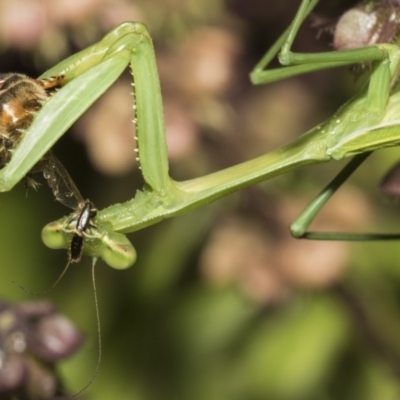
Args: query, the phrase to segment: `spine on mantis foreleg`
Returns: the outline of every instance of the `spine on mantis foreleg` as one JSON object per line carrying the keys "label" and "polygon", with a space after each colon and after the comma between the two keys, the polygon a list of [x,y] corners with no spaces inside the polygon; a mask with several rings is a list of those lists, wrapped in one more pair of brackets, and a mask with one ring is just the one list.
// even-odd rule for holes
{"label": "spine on mantis foreleg", "polygon": [[[127,22],[117,27],[96,44],[72,56],[45,73],[42,77],[62,75],[68,83],[45,104],[29,129],[29,135],[25,135],[6,168],[0,172],[0,180],[2,190],[8,190],[26,175],[72,124],[117,78],[130,63],[135,77],[136,108],[138,116],[137,124],[139,143],[139,156],[143,175],[146,182],[162,199],[164,194],[171,190],[172,185],[168,175],[168,165],[160,87],[152,42],[144,24]],[[31,148],[35,148],[35,156],[31,154]]]}
{"label": "spine on mantis foreleg", "polygon": [[136,134],[138,142],[138,156],[144,179],[151,188],[161,195],[171,189],[170,179],[168,173],[168,162],[160,84],[152,40],[144,24],[139,23],[127,22],[120,25],[111,32],[100,42],[90,49],[91,57],[98,58],[98,53],[103,56],[104,60],[113,58],[120,59],[122,63],[129,63],[132,68],[134,97],[135,101],[134,109],[135,113]]}
{"label": "spine on mantis foreleg", "polygon": [[117,59],[123,64],[130,64],[134,81],[133,86],[135,103],[134,108],[135,113],[134,120],[136,125],[138,145],[138,156],[143,176],[147,184],[161,196],[171,190],[172,186],[168,173],[168,162],[160,84],[152,40],[144,24],[139,23],[127,22],[120,25],[111,32],[98,44],[90,48],[90,56],[97,60],[101,52],[103,58],[102,62],[109,59]]}
{"label": "spine on mantis foreleg", "polygon": [[135,35],[140,35],[140,39],[136,45],[132,47],[130,63],[134,79],[135,119],[137,132],[138,148],[138,156],[143,176],[146,182],[150,187],[161,195],[170,191],[172,187],[168,172],[168,159],[165,135],[164,120],[160,84],[157,69],[156,60],[152,42],[145,26],[141,24],[131,24],[126,27],[130,28]]}

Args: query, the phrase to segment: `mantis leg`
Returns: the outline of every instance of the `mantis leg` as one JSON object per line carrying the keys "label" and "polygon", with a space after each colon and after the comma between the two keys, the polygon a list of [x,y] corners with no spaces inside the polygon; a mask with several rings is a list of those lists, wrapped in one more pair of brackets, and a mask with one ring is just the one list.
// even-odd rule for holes
{"label": "mantis leg", "polygon": [[[303,65],[297,65],[287,66],[284,68],[279,68],[264,70],[285,46],[285,54],[290,53],[290,48],[297,32],[301,24],[319,1],[315,0],[311,2],[307,1],[302,1],[301,5],[295,20],[277,40],[270,48],[267,52],[256,65],[250,74],[250,79],[252,83],[256,85],[269,83],[310,72],[346,65],[349,65],[345,62],[324,62],[320,59],[318,63],[303,63]],[[286,63],[283,65],[287,65],[290,63]]]}
{"label": "mantis leg", "polygon": [[[303,0],[292,23],[260,61],[250,74],[250,78],[253,84],[263,84],[272,82],[294,76],[319,70],[344,66],[357,63],[376,62],[375,68],[387,71],[380,75],[380,80],[376,80],[372,77],[369,83],[368,99],[368,104],[371,108],[370,111],[380,113],[384,111],[389,96],[390,82],[395,73],[399,60],[398,46],[383,44],[348,50],[335,51],[311,54],[293,53],[291,48],[300,26],[318,2],[318,0]],[[266,68],[269,64],[279,53],[279,62],[285,67],[266,70]],[[381,96],[378,101],[373,96],[376,86],[382,87],[386,88],[385,92],[381,91]]]}
{"label": "mantis leg", "polygon": [[[390,93],[390,84],[398,63],[398,51],[395,47],[371,46],[359,49],[313,54],[292,53],[291,48],[301,24],[317,4],[319,0],[303,0],[292,23],[265,55],[250,74],[251,79],[254,84],[267,83],[288,77],[318,70],[346,65],[358,62],[376,61],[375,69],[372,73],[366,92],[366,101],[365,105],[369,112],[381,115],[385,112]],[[303,238],[319,240],[377,240],[400,239],[400,234],[351,234],[306,232],[312,221],[333,194],[348,178],[371,152],[367,152],[356,156],[323,190],[291,226],[292,235],[297,238]],[[279,62],[286,67],[277,69],[265,70],[269,63],[279,54]]]}
{"label": "mantis leg", "polygon": [[320,240],[351,241],[369,241],[400,240],[400,233],[385,234],[377,233],[358,234],[352,233],[324,232],[307,232],[307,229],[319,212],[333,195],[350,176],[365,160],[372,152],[367,152],[362,154],[355,156],[342,170],[321,192],[303,211],[297,219],[291,224],[290,229],[293,237],[301,239]]}
{"label": "mantis leg", "polygon": [[[343,65],[350,64],[357,62],[365,62],[386,59],[388,55],[385,50],[379,48],[379,46],[370,46],[363,48],[348,50],[310,54],[295,53],[290,50],[300,27],[304,20],[312,10],[318,2],[318,0],[302,0],[301,4],[292,23],[289,27],[287,34],[279,55],[279,60],[282,65],[295,65],[308,63],[331,62],[343,62]],[[332,67],[336,66],[334,63]]]}

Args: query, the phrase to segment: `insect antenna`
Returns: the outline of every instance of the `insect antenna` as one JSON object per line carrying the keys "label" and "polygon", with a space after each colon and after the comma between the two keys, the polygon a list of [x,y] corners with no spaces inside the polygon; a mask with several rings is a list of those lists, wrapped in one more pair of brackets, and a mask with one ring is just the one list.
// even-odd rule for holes
{"label": "insect antenna", "polygon": [[99,372],[101,364],[102,358],[102,351],[101,330],[100,315],[98,301],[96,285],[95,278],[95,266],[98,258],[93,256],[92,267],[92,281],[94,297],[95,312],[96,316],[97,326],[98,351],[98,357],[96,367],[94,372],[90,380],[86,384],[86,385],[77,392],[70,397],[75,397],[79,395],[85,391],[93,382],[96,378]]}
{"label": "insect antenna", "polygon": [[23,291],[28,294],[32,296],[38,296],[47,294],[53,290],[61,280],[67,271],[71,263],[71,259],[69,259],[66,265],[61,273],[55,281],[51,286],[51,287],[45,290],[36,292],[30,291],[23,287],[22,285],[15,281],[11,281],[11,283],[18,287]]}

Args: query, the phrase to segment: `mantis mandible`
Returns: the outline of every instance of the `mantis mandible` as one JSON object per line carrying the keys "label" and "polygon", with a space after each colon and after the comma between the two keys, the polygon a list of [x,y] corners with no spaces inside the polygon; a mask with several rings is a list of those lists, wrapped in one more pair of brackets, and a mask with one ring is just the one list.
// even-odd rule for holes
{"label": "mantis mandible", "polygon": [[[127,22],[118,26],[97,43],[63,61],[43,74],[40,78],[63,76],[65,85],[44,104],[13,154],[10,162],[0,172],[0,192],[9,190],[26,175],[83,112],[130,66],[134,77],[135,121],[137,130],[138,158],[145,183],[143,190],[136,193],[134,198],[122,204],[115,204],[99,211],[94,219],[95,227],[85,239],[84,252],[93,257],[102,257],[112,268],[123,269],[129,267],[136,259],[136,252],[124,234],[144,228],[168,218],[182,214],[241,189],[308,164],[315,164],[355,156],[343,170],[306,209],[291,226],[292,235],[301,238],[338,240],[399,239],[400,234],[377,235],[361,235],[305,232],[318,212],[338,188],[372,151],[400,144],[400,94],[393,83],[400,59],[400,50],[397,45],[383,43],[356,49],[315,54],[298,54],[290,51],[300,25],[319,1],[315,0],[303,0],[292,23],[257,65],[251,74],[253,84],[262,84],[309,72],[359,63],[373,63],[370,77],[364,88],[327,121],[312,129],[287,145],[240,164],[202,177],[180,182],[173,180],[169,175],[160,87],[152,41],[146,27],[140,23]],[[41,233],[46,245],[52,248],[67,248],[73,234],[70,229],[71,217],[65,217],[46,226]],[[264,68],[278,55],[283,68],[269,70]]]}

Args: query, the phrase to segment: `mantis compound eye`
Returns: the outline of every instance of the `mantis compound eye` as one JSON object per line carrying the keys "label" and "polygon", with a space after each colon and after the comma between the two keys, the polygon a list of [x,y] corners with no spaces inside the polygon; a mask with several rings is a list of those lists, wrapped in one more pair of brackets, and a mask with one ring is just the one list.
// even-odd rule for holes
{"label": "mantis compound eye", "polygon": [[136,252],[134,248],[126,236],[120,233],[109,231],[102,239],[103,244],[102,249],[100,256],[108,265],[115,269],[125,269],[132,265],[136,260],[137,256]]}
{"label": "mantis compound eye", "polygon": [[[136,251],[126,236],[120,233],[114,232],[108,232],[98,227],[92,227],[85,237],[83,252],[89,254],[94,257],[99,257],[112,268],[117,269],[125,269],[131,266],[137,259]],[[70,248],[71,236],[76,234],[71,229],[70,234],[67,233],[68,229],[65,227],[65,223],[59,221],[55,221],[46,225],[41,232],[42,240],[47,247],[54,249]]]}
{"label": "mantis compound eye", "polygon": [[62,229],[62,224],[57,221],[55,221],[46,225],[43,229],[41,233],[41,237],[44,244],[48,247],[52,249],[59,249],[68,248],[69,244],[69,240],[63,232]]}

